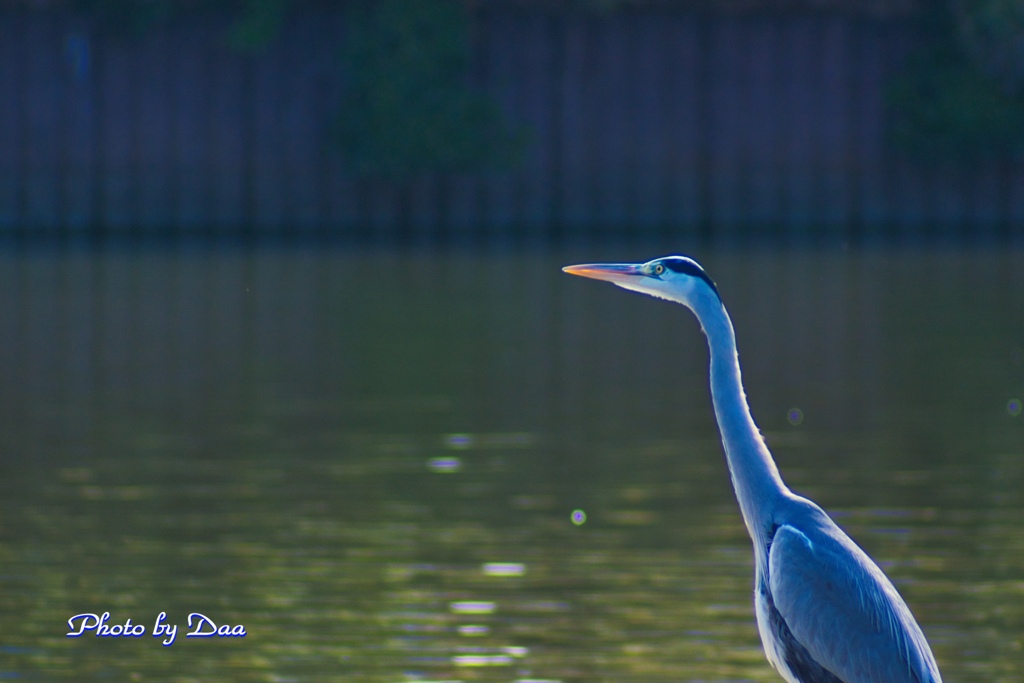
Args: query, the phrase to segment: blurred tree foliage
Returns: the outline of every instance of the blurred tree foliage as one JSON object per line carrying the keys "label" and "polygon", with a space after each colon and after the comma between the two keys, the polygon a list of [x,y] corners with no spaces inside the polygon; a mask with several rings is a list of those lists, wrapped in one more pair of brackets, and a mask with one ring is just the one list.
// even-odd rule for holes
{"label": "blurred tree foliage", "polygon": [[1024,89],[1024,0],[952,0],[951,9],[956,19],[959,39],[970,59],[984,75],[996,82],[1002,91],[1008,95],[1020,95]]}
{"label": "blurred tree foliage", "polygon": [[251,52],[260,50],[276,38],[287,16],[291,0],[75,0],[69,5],[75,10],[94,17],[101,29],[123,37],[138,37],[161,22],[190,14],[216,12],[229,15],[232,19],[226,35],[227,44],[238,51]]}
{"label": "blurred tree foliage", "polygon": [[176,11],[180,11],[181,7],[172,3],[160,1],[142,2],[138,0],[78,0],[71,5],[74,10],[95,18],[100,28],[110,33],[126,37],[143,34],[149,28],[173,15]]}
{"label": "blurred tree foliage", "polygon": [[1024,0],[951,0],[948,4],[934,5],[924,19],[924,42],[911,56],[903,73],[892,82],[888,95],[893,112],[893,136],[896,143],[922,160],[963,162],[985,158],[1008,158],[1024,154]]}
{"label": "blurred tree foliage", "polygon": [[347,89],[336,132],[347,164],[355,175],[382,178],[401,183],[417,175],[483,170],[509,166],[515,163],[524,144],[524,132],[509,123],[494,100],[470,86],[470,15],[464,3],[457,0],[382,0],[354,4],[350,11],[343,52]]}
{"label": "blurred tree foliage", "polygon": [[285,20],[289,9],[289,0],[246,0],[228,32],[228,44],[235,49],[244,52],[258,51],[276,39]]}

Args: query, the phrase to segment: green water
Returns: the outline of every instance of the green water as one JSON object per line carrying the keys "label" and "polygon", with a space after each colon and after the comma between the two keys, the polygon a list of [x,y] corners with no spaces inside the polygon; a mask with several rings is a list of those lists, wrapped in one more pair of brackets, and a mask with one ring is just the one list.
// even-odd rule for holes
{"label": "green water", "polygon": [[[389,254],[367,251],[191,249],[5,253],[0,263],[0,678],[39,680],[300,681],[779,681],[761,653],[752,611],[752,552],[731,491],[708,398],[705,339],[685,309],[559,273],[566,262],[652,258],[661,251],[607,247],[547,252]],[[1024,251],[861,251],[707,251],[696,255],[716,279],[735,322],[749,401],[790,486],[824,505],[893,578],[928,635],[946,681],[1021,681],[1024,677],[1024,384]],[[140,638],[67,637],[69,617],[102,612],[146,626]],[[246,632],[244,637],[185,638],[192,612]],[[151,635],[159,613],[179,630],[169,647]]]}

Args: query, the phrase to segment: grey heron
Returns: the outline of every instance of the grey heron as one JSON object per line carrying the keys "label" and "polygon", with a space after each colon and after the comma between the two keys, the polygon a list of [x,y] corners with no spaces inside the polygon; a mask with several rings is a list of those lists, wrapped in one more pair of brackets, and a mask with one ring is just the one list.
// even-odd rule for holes
{"label": "grey heron", "polygon": [[734,329],[715,284],[696,261],[679,255],[633,264],[589,264],[564,267],[566,273],[611,282],[620,287],[682,304],[695,314],[708,340],[712,400],[736,497],[754,547],[755,563],[754,601],[757,625],[768,661],[790,683],[942,683],[933,653],[906,603],[876,563],[815,503],[792,492],[784,483],[749,410],[741,379]]}

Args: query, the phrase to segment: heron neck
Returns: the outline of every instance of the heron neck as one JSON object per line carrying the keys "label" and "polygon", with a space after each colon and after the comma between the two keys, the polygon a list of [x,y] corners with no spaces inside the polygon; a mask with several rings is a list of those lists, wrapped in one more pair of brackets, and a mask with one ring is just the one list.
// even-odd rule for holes
{"label": "heron neck", "polygon": [[767,533],[770,520],[765,518],[787,489],[751,415],[743,387],[733,326],[725,308],[717,298],[707,297],[693,307],[708,340],[710,352],[710,384],[715,413],[720,430],[732,481],[745,523],[752,538],[756,540]]}

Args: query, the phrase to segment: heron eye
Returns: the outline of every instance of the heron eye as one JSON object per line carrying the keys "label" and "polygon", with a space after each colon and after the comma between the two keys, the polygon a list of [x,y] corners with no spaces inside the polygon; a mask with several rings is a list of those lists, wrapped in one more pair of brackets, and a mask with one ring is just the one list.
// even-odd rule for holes
{"label": "heron eye", "polygon": [[654,266],[653,271],[654,275],[659,276],[663,274],[665,270],[665,266],[660,263]]}

